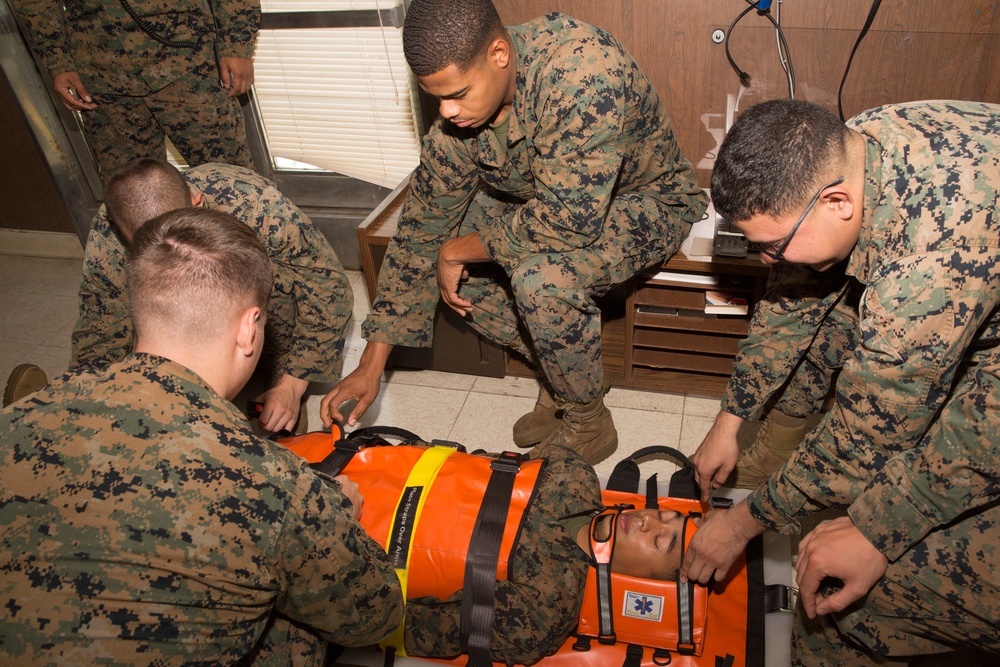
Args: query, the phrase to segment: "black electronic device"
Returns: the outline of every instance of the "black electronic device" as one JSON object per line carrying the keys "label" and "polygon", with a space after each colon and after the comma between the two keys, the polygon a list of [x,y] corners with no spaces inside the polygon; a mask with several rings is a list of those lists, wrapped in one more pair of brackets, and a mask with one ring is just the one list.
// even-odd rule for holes
{"label": "black electronic device", "polygon": [[717,256],[743,258],[747,257],[750,244],[744,234],[735,226],[718,214],[716,214],[713,248],[713,254]]}

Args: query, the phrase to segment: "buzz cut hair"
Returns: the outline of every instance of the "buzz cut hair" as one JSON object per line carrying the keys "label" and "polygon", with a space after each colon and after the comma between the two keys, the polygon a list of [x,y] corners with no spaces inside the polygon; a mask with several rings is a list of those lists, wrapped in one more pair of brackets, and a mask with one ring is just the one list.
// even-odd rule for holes
{"label": "buzz cut hair", "polygon": [[432,75],[454,64],[460,72],[465,72],[482,57],[493,40],[506,34],[500,16],[491,0],[413,0],[407,10],[403,31],[403,44],[405,57],[413,73],[419,77]]}
{"label": "buzz cut hair", "polygon": [[850,129],[830,111],[816,104],[799,100],[782,99],[764,102],[751,107],[739,116],[720,147],[711,178],[711,196],[715,209],[724,219],[738,223],[759,215],[781,217],[802,207],[821,184],[843,174],[838,172],[845,167]]}
{"label": "buzz cut hair", "polygon": [[188,341],[212,340],[223,335],[246,309],[257,306],[265,313],[270,296],[273,282],[271,263],[264,244],[256,232],[230,215],[210,209],[189,207],[168,212],[144,224],[135,234],[126,252],[126,276],[130,307],[136,340],[141,340],[147,331],[168,330]]}
{"label": "buzz cut hair", "polygon": [[179,170],[166,161],[152,158],[143,158],[132,162],[113,174],[105,187],[105,207],[109,220],[115,225],[126,240],[131,239],[144,223],[166,212],[191,205],[191,189]]}

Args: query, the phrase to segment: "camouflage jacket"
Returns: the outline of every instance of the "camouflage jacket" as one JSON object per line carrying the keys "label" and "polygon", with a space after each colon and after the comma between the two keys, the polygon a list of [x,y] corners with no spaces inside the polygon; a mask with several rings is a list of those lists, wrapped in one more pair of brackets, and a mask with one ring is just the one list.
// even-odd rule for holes
{"label": "camouflage jacket", "polygon": [[[954,433],[938,421],[963,400],[975,375],[996,377],[1000,363],[1000,220],[996,214],[1000,177],[1000,106],[968,102],[922,102],[874,108],[852,119],[848,125],[866,139],[867,151],[861,236],[846,265],[843,291],[855,280],[865,287],[860,306],[861,345],[849,355],[837,384],[836,407],[809,436],[780,474],[748,497],[749,506],[756,519],[768,527],[794,529],[797,518],[822,506],[850,507],[850,515],[868,539],[893,560],[937,526],[946,525],[968,509],[994,502],[1000,473],[1000,450],[995,446],[998,421],[995,381],[992,398],[980,394],[964,414],[971,423]],[[749,344],[743,348],[724,405],[737,414],[749,414],[776,387],[766,379],[787,377],[823,319],[814,312],[818,301],[777,292],[766,297],[770,306],[756,312]],[[764,374],[765,382],[753,382],[754,373]]]}
{"label": "camouflage jacket", "polygon": [[154,355],[135,354],[101,374],[69,373],[0,413],[0,504],[0,574],[0,662],[12,665],[129,665],[234,664],[250,654],[277,613],[331,641],[356,647],[379,641],[400,623],[402,608],[401,589],[386,555],[353,518],[351,507],[337,483],[323,479],[283,446],[255,437],[238,411],[186,367]]}
{"label": "camouflage jacket", "polygon": [[[257,231],[269,252],[275,279],[268,310],[268,346],[275,351],[279,371],[307,381],[332,382],[340,372],[346,329],[352,314],[353,298],[350,286],[332,246],[305,215],[278,191],[272,182],[243,167],[221,164],[206,164],[191,169],[184,174],[191,186],[204,194],[204,206],[230,214]],[[72,367],[83,366],[100,368],[123,358],[131,351],[132,331],[124,269],[125,249],[102,208],[94,220],[88,239],[80,293],[80,314],[72,336]]]}
{"label": "camouflage jacket", "polygon": [[[507,145],[500,145],[489,127],[462,129],[439,117],[423,142],[420,164],[412,177],[394,240],[390,244],[380,273],[377,300],[362,330],[367,340],[412,346],[430,346],[433,315],[440,294],[435,280],[438,249],[447,238],[477,231],[488,253],[509,275],[524,258],[543,253],[559,253],[589,246],[601,235],[604,221],[615,198],[627,194],[647,196],[660,213],[658,222],[666,228],[686,227],[700,218],[708,202],[687,159],[680,152],[661,100],[651,84],[622,46],[609,34],[560,14],[553,14],[508,30],[517,58],[516,91],[507,122]],[[485,187],[507,201],[523,202],[511,220],[462,220],[479,187]],[[676,238],[677,234],[661,234],[662,238]]]}
{"label": "camouflage jacket", "polygon": [[[163,88],[205,62],[218,57],[253,57],[261,13],[259,0],[165,0],[161,2],[140,0],[11,0],[21,18],[27,40],[52,76],[65,72],[78,72],[89,92],[124,95],[145,95]],[[165,45],[143,30],[140,24],[171,45]],[[132,9],[133,18],[126,9],[126,5]]]}
{"label": "camouflage jacket", "polygon": [[[598,480],[592,468],[574,452],[555,446],[538,448],[533,454],[548,460],[531,506],[525,516],[519,540],[515,546],[509,580],[497,581],[496,610],[491,643],[492,660],[509,664],[531,664],[556,651],[577,626],[590,559],[558,520],[569,517],[595,513],[603,508]],[[458,591],[447,600],[428,598],[408,600],[405,613],[405,649],[410,656],[453,657],[460,654],[460,627],[462,592]]]}

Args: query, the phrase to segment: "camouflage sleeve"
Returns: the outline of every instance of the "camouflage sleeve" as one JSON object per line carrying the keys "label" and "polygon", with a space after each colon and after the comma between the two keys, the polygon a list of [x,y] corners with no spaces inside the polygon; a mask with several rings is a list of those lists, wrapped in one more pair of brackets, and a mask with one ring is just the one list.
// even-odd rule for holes
{"label": "camouflage sleeve", "polygon": [[376,301],[363,325],[363,335],[366,340],[415,347],[431,347],[434,314],[440,295],[436,280],[436,264],[438,252],[445,240],[458,235],[462,218],[471,201],[478,178],[477,167],[461,141],[443,131],[442,120],[438,119],[423,141],[420,165],[413,174],[395,235],[388,248],[378,277]]}
{"label": "camouflage sleeve", "polygon": [[278,569],[285,577],[276,604],[276,611],[317,631],[327,640],[343,646],[364,646],[378,643],[397,628],[402,619],[403,604],[400,584],[386,554],[351,516],[351,506],[336,482],[323,480],[303,463],[293,496],[289,500],[278,555]]}
{"label": "camouflage sleeve", "polygon": [[261,19],[261,8],[259,0],[210,0],[217,28],[218,52],[220,57],[235,57],[249,59],[253,57]]}
{"label": "camouflage sleeve", "polygon": [[802,266],[780,264],[771,269],[765,295],[755,308],[747,338],[740,342],[733,372],[722,400],[722,410],[748,420],[757,419],[768,399],[776,393],[791,375],[795,367],[812,344],[823,321],[848,289],[850,278],[836,268],[820,274]]}
{"label": "camouflage sleeve", "polygon": [[[556,651],[577,626],[589,561],[588,557],[559,523],[559,519],[576,514],[593,512],[602,508],[599,483],[592,468],[576,454],[561,448],[554,447],[531,454],[549,459],[515,551],[511,579],[497,582],[495,615],[491,643],[493,661],[509,664],[532,664]],[[460,653],[461,590],[448,600],[422,599],[408,601],[405,622],[407,652],[417,656],[452,657]]]}
{"label": "camouflage sleeve", "polygon": [[11,4],[21,19],[25,36],[33,51],[43,62],[50,75],[73,71],[77,69],[66,42],[62,8],[61,3],[50,0],[12,0]]}
{"label": "camouflage sleeve", "polygon": [[284,373],[313,382],[333,382],[340,374],[347,327],[353,314],[353,294],[350,283],[334,250],[324,236],[302,212],[272,187],[268,186],[260,197],[263,240],[268,244],[276,278],[275,290],[289,295],[294,304],[294,319],[287,353],[281,361]]}
{"label": "camouflage sleeve", "polygon": [[[1000,449],[996,445],[1000,419],[1000,352],[994,343],[1000,327],[1000,291],[994,286],[1000,255],[995,248],[965,249],[961,252],[948,252],[946,257],[927,256],[916,262],[908,258],[899,261],[915,281],[928,281],[929,287],[887,285],[870,294],[867,303],[878,318],[884,309],[895,311],[884,315],[894,323],[893,332],[904,332],[908,335],[899,341],[877,341],[882,353],[907,351],[922,361],[912,367],[916,375],[890,376],[891,383],[883,383],[879,401],[863,401],[860,406],[871,435],[884,430],[920,444],[889,459],[875,474],[851,506],[850,517],[872,543],[890,559],[896,559],[933,529],[950,523],[971,508],[982,507],[1000,500]],[[973,353],[971,362],[965,353],[988,326],[993,332],[994,346]],[[918,405],[907,405],[907,389],[923,400]],[[902,308],[887,305],[903,302]]]}
{"label": "camouflage sleeve", "polygon": [[114,232],[102,207],[93,222],[87,243],[79,297],[79,317],[72,333],[70,368],[87,367],[102,369],[125,358],[132,351],[133,335],[124,268],[124,249]]}
{"label": "camouflage sleeve", "polygon": [[972,428],[977,419],[962,417],[959,425],[943,423],[930,427],[943,409],[952,421],[957,419],[950,401],[969,399],[955,393],[956,376],[969,370],[963,367],[964,356],[998,303],[989,285],[997,260],[950,248],[942,251],[906,255],[888,262],[869,285],[862,299],[861,344],[845,365],[837,386],[837,401],[833,412],[810,434],[778,476],[748,498],[751,512],[762,524],[777,529],[821,504],[828,507],[851,507],[860,529],[889,554],[913,544],[933,525],[942,524],[983,500],[986,488],[996,487],[997,463],[995,451],[966,451],[967,443],[976,439],[966,434],[949,437],[949,429],[988,428],[989,420]]}

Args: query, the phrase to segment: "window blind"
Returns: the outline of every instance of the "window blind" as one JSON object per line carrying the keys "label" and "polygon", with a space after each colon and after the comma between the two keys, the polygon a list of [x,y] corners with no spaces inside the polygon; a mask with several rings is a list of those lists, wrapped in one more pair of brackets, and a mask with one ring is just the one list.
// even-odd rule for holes
{"label": "window blind", "polygon": [[[420,120],[418,116],[414,83],[403,56],[401,28],[388,25],[367,27],[261,29],[255,54],[255,78],[254,91],[268,150],[277,167],[320,168],[392,189],[418,165]],[[385,9],[389,2],[345,0],[266,0],[263,5],[264,12],[316,12]]]}

